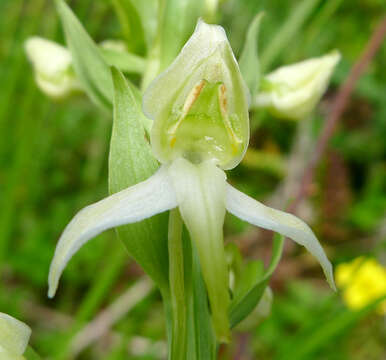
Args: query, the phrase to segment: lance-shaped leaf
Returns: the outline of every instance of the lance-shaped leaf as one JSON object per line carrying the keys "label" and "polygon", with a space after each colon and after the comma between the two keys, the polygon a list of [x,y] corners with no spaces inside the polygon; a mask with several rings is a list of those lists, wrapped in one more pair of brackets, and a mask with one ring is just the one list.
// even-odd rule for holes
{"label": "lance-shaped leaf", "polygon": [[67,4],[62,0],[56,0],[57,10],[63,26],[67,43],[72,55],[74,68],[77,76],[81,82],[83,87],[91,99],[98,105],[110,110],[112,105],[113,89],[109,67],[104,60],[98,47],[88,34]]}
{"label": "lance-shaped leaf", "polygon": [[332,266],[318,240],[308,225],[294,215],[270,208],[262,204],[243,193],[237,190],[228,184],[226,190],[226,209],[231,213],[243,220],[260,227],[271,230],[288,237],[303,246],[318,260],[322,267],[328,282],[333,289],[335,289]]}
{"label": "lance-shaped leaf", "polygon": [[[66,265],[73,255],[89,240],[105,230],[122,225],[137,222],[175,207],[177,205],[172,185],[171,185],[165,169],[161,168],[158,172],[148,179],[138,184],[114,194],[100,201],[81,210],[66,227],[56,247],[55,254],[50,267],[49,278],[49,297],[54,297],[61,274]],[[141,248],[142,251],[146,252],[149,250]]]}
{"label": "lance-shaped leaf", "polygon": [[[25,352],[31,333],[31,329],[27,325],[20,321],[4,313],[0,313],[0,359],[12,359],[16,360],[18,359],[22,359],[21,355]],[[7,353],[9,353],[9,357],[7,357]]]}
{"label": "lance-shaped leaf", "polygon": [[[115,69],[111,69],[115,91],[114,100],[114,119],[110,146],[109,163],[109,187],[110,193],[115,193],[146,179],[152,175],[158,168],[158,163],[152,154],[150,146],[146,139],[144,130],[141,121],[144,116],[140,108],[141,103],[140,94],[134,94],[121,73]],[[123,241],[129,252],[159,286],[164,287],[168,284],[167,221],[167,214],[161,214],[142,222],[122,227],[117,230],[119,236]]]}
{"label": "lance-shaped leaf", "polygon": [[[205,160],[205,157],[217,158],[220,166],[225,169],[230,169],[237,165],[245,152],[249,137],[248,108],[248,92],[224,31],[222,27],[207,24],[199,20],[195,31],[171,66],[167,69],[157,78],[153,82],[145,92],[143,106],[145,114],[154,120],[151,136],[153,152],[161,162],[168,162],[192,152],[189,146],[194,145],[193,155]],[[204,107],[205,103],[213,102],[211,107]],[[186,142],[188,147],[178,146],[179,140],[181,145]],[[213,99],[217,95],[217,104]],[[179,129],[183,134],[179,135]]]}
{"label": "lance-shaped leaf", "polygon": [[231,304],[229,313],[231,326],[234,327],[247,317],[255,308],[259,303],[267,288],[268,282],[270,278],[277,266],[280,260],[284,243],[284,237],[276,234],[274,240],[272,251],[271,261],[266,271],[265,272],[259,262],[255,261],[248,263],[239,279],[240,282],[238,286],[235,290],[234,297]]}
{"label": "lance-shaped leaf", "polygon": [[148,52],[153,41],[157,30],[157,12],[159,8],[159,0],[149,0],[145,1],[141,0],[131,0],[131,1],[137,12],[141,20],[141,22],[144,32],[147,47]]}
{"label": "lance-shaped leaf", "polygon": [[257,43],[261,20],[264,14],[265,13],[261,12],[255,16],[248,29],[243,49],[239,60],[240,70],[252,96],[255,94],[258,89],[259,85],[260,77],[260,67],[258,55],[258,50]]}
{"label": "lance-shaped leaf", "polygon": [[181,158],[172,163],[168,171],[172,180],[181,214],[197,249],[204,279],[209,297],[214,328],[218,339],[225,342],[229,340],[229,334],[228,307],[230,302],[228,290],[228,274],[223,241],[223,226],[225,214],[225,188],[226,180],[225,173],[209,161],[195,165]]}

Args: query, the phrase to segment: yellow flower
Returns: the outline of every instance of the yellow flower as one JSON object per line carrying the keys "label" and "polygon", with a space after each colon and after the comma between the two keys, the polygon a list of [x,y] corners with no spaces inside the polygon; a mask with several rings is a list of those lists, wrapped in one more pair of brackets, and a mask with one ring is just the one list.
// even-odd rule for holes
{"label": "yellow flower", "polygon": [[[364,307],[382,296],[386,295],[386,268],[380,264],[374,259],[367,259],[363,257],[359,257],[348,263],[344,263],[337,266],[335,274],[337,284],[343,291],[343,298],[348,307],[352,309],[359,309]],[[386,300],[379,305],[377,311],[381,314],[386,314]]]}

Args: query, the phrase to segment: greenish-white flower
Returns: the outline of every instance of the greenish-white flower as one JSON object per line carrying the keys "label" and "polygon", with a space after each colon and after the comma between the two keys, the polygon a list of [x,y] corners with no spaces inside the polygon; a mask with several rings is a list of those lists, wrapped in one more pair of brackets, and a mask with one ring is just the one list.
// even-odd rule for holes
{"label": "greenish-white flower", "polygon": [[309,115],[313,110],[326,90],[333,71],[340,59],[340,54],[335,51],[321,57],[309,59],[295,64],[281,67],[265,76],[262,81],[260,91],[256,96],[253,102],[253,106],[259,108],[266,108],[276,116],[290,119],[299,120],[303,119]]}
{"label": "greenish-white flower", "polygon": [[72,64],[72,56],[68,49],[55,42],[39,37],[31,37],[25,41],[25,48],[27,55],[33,66],[34,70],[36,83],[43,93],[55,99],[61,99],[66,97],[75,92],[82,90],[80,83],[74,72]]}
{"label": "greenish-white flower", "polygon": [[154,120],[151,132],[151,143],[154,156],[160,161],[161,166],[157,172],[145,181],[110,196],[81,210],[68,225],[59,240],[49,273],[49,296],[54,297],[62,271],[75,252],[86,242],[104,230],[126,224],[137,222],[154,215],[178,207],[198,252],[204,280],[207,288],[214,328],[219,341],[228,341],[230,332],[228,314],[230,300],[228,288],[229,277],[223,241],[224,216],[227,211],[252,224],[281,233],[307,248],[320,262],[330,284],[334,287],[332,267],[312,230],[300,219],[290,214],[267,207],[234,188],[227,182],[224,170],[234,168],[241,160],[247,147],[249,135],[248,102],[248,93],[229,43],[222,27],[199,22],[194,33],[169,68],[154,80],[144,94],[143,108],[145,113]]}
{"label": "greenish-white flower", "polygon": [[31,329],[27,325],[20,321],[4,313],[0,313],[0,360],[24,360],[23,355],[26,349],[31,333]]}

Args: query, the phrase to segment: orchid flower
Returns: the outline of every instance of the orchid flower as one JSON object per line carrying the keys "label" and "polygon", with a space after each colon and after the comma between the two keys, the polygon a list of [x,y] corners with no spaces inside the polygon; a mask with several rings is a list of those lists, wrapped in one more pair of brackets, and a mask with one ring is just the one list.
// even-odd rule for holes
{"label": "orchid flower", "polygon": [[280,117],[296,120],[300,120],[305,118],[310,114],[317,104],[326,90],[333,71],[340,59],[340,55],[338,51],[334,51],[330,53],[318,58],[307,59],[298,63],[281,67],[277,69],[265,76],[262,82],[260,91],[255,97],[253,106],[256,108],[266,108],[274,115]]}
{"label": "orchid flower", "polygon": [[31,333],[31,329],[27,325],[20,321],[4,313],[0,313],[0,360],[24,360],[23,355],[26,349]]}
{"label": "orchid flower", "polygon": [[226,211],[250,223],[285,235],[307,248],[319,261],[330,284],[334,289],[332,267],[317,239],[310,228],[301,220],[293,215],[266,206],[234,188],[227,182],[225,170],[234,168],[242,159],[247,147],[249,135],[248,92],[224,30],[219,25],[209,25],[200,20],[193,34],[172,64],[154,80],[144,94],[143,103],[144,114],[154,120],[150,137],[153,154],[161,164],[159,170],[148,179],[102,200],[81,210],[68,225],[59,239],[49,274],[49,296],[53,297],[57,289],[59,279],[66,265],[77,250],[89,240],[105,230],[122,225],[137,222],[159,213],[178,208],[197,250],[210,304],[213,324],[218,339],[225,342],[229,337],[228,307],[230,302],[228,286],[229,278],[223,240],[223,225]]}

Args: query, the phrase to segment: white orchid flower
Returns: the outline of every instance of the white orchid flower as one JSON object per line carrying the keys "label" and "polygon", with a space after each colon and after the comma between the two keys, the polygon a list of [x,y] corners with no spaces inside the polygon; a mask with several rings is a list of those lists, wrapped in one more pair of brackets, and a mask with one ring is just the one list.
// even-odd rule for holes
{"label": "white orchid flower", "polygon": [[335,51],[321,57],[309,59],[295,64],[281,67],[265,76],[262,82],[260,91],[256,96],[254,100],[253,106],[259,108],[267,108],[276,116],[296,120],[301,120],[307,117],[313,110],[326,90],[333,71],[340,59],[340,54]]}
{"label": "white orchid flower", "polygon": [[24,360],[23,355],[26,349],[31,333],[31,329],[27,325],[20,321],[4,313],[0,313],[0,360]]}
{"label": "white orchid flower", "polygon": [[41,91],[51,98],[58,99],[62,99],[75,92],[82,90],[80,83],[74,72],[72,64],[72,57],[70,51],[66,48],[55,42],[39,37],[34,36],[26,40],[25,45],[26,53],[34,68],[36,82]]}
{"label": "white orchid flower", "polygon": [[228,287],[228,272],[223,241],[223,224],[226,210],[249,223],[281,233],[307,248],[319,261],[331,286],[334,287],[332,267],[314,233],[303,221],[292,215],[266,206],[237,190],[227,182],[224,170],[234,168],[241,160],[247,147],[249,134],[248,103],[248,94],[235,59],[223,28],[199,21],[195,31],[178,56],[168,69],[156,78],[145,92],[143,104],[144,111],[154,122],[151,132],[151,141],[153,153],[162,164],[158,171],[149,179],[106,198],[81,210],[68,225],[59,240],[49,273],[49,296],[54,297],[62,271],[75,252],[90,239],[105,230],[125,224],[137,222],[154,215],[178,207],[197,249],[210,303],[214,327],[219,341],[225,341],[229,338],[228,307],[230,301]]}

